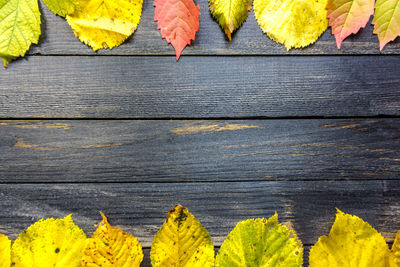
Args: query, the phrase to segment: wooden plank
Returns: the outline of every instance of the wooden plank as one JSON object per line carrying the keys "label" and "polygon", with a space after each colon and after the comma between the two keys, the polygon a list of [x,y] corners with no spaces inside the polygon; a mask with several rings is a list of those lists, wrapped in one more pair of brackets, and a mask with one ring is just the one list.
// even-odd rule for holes
{"label": "wooden plank", "polygon": [[399,179],[400,119],[358,119],[356,120],[257,120],[235,121],[102,121],[1,121],[0,130],[0,182],[6,183],[77,182],[165,182],[234,181],[317,180],[364,180]]}
{"label": "wooden plank", "polygon": [[95,230],[94,224],[100,220],[99,211],[103,211],[109,218],[111,223],[138,237],[144,247],[150,247],[152,239],[165,219],[167,213],[177,202],[188,207],[210,233],[215,245],[219,246],[237,222],[248,218],[269,217],[278,212],[281,222],[290,221],[294,226],[304,244],[309,245],[314,243],[320,236],[328,233],[335,217],[336,207],[346,212],[360,216],[388,238],[393,238],[400,225],[398,218],[400,214],[400,181],[383,181],[313,181],[267,182],[205,183],[155,183],[115,184],[3,184],[0,188],[0,232],[15,238],[18,233],[40,218],[62,217],[73,212],[75,221],[89,236]]}
{"label": "wooden plank", "polygon": [[0,73],[0,117],[5,118],[173,118],[230,118],[258,116],[278,117],[297,116],[355,116],[400,115],[400,96],[397,91],[400,80],[400,69],[392,67],[400,64],[400,57],[383,56],[379,57],[364,56],[356,57],[347,56],[317,57],[185,57],[175,64],[175,58],[165,57],[78,57],[59,56],[55,57],[29,57],[23,61],[15,62],[12,67]]}
{"label": "wooden plank", "polygon": [[[252,12],[242,27],[233,37],[232,44],[227,40],[219,26],[212,18],[209,12],[207,0],[199,0],[200,10],[200,32],[196,34],[196,39],[191,46],[184,50],[183,55],[261,55],[328,54],[332,55],[343,54],[398,54],[400,50],[400,42],[396,41],[386,46],[382,53],[379,50],[379,44],[376,35],[372,34],[374,28],[370,24],[358,34],[347,39],[343,44],[341,50],[337,49],[335,41],[329,28],[315,44],[305,49],[298,49],[287,52],[284,46],[275,43],[263,34],[256,21]],[[172,47],[162,40],[156,24],[153,20],[154,16],[153,1],[144,1],[142,19],[136,32],[132,38],[120,47],[112,50],[106,50],[95,53],[88,47],[81,43],[74,35],[71,29],[65,20],[52,14],[42,4],[42,12],[44,16],[42,20],[42,27],[43,33],[39,45],[32,48],[29,54],[54,55],[62,55],[66,54],[73,55],[170,55],[172,60],[175,53]]]}

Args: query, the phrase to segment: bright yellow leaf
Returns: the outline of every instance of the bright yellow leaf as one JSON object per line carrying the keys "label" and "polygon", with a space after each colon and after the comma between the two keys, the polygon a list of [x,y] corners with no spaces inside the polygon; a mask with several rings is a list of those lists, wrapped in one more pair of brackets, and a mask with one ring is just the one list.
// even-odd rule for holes
{"label": "bright yellow leaf", "polygon": [[303,262],[303,248],[294,231],[279,223],[277,213],[269,219],[251,219],[239,222],[225,240],[220,249],[216,258],[216,267],[231,267],[254,266],[287,267],[301,267]]}
{"label": "bright yellow leaf", "polygon": [[86,238],[85,233],[73,222],[71,214],[62,219],[57,219],[51,218],[46,220],[42,219],[30,226],[20,234],[12,246],[12,259],[13,267],[68,267],[81,266],[81,260],[83,255],[83,251],[86,245]]}
{"label": "bright yellow leaf", "polygon": [[208,232],[192,214],[188,210],[180,205],[176,205],[168,214],[168,216],[161,228],[155,236],[151,246],[150,258],[153,267],[163,266],[190,267],[210,267],[214,265],[214,247],[210,236]]}
{"label": "bright yellow leaf", "polygon": [[328,24],[326,7],[327,3],[327,0],[254,0],[254,13],[258,23],[261,28],[270,38],[279,43],[284,44],[287,49],[305,47],[315,42],[318,38],[327,28]]}
{"label": "bright yellow leaf", "polygon": [[10,61],[20,56],[24,56],[30,47],[32,43],[37,44],[41,32],[40,25],[40,14],[38,4],[38,0],[0,0],[0,56],[3,60],[5,68]]}
{"label": "bright yellow leaf", "polygon": [[135,31],[140,21],[143,0],[79,0],[79,9],[72,14],[66,17],[69,24],[74,31],[75,35],[84,43],[92,47],[95,51],[104,48],[112,48],[121,44]]}
{"label": "bright yellow leaf", "polygon": [[390,267],[399,267],[400,265],[400,231],[398,231],[396,235],[396,237],[390,253]]}
{"label": "bright yellow leaf", "polygon": [[103,213],[100,213],[103,219],[94,233],[91,238],[88,239],[88,243],[84,253],[84,256],[82,262],[82,266],[89,266],[96,267],[94,266],[110,267],[114,266],[121,267],[132,267],[139,266],[143,259],[143,254],[141,245],[135,237],[123,231],[117,227],[111,226]]}
{"label": "bright yellow leaf", "polygon": [[0,234],[0,267],[10,267],[11,263],[11,242],[7,236]]}
{"label": "bright yellow leaf", "polygon": [[322,236],[312,248],[310,252],[309,263],[309,267],[384,267],[388,266],[388,257],[389,249],[382,235],[377,232],[373,227],[366,222],[356,216],[346,214],[338,210],[335,221],[328,236]]}

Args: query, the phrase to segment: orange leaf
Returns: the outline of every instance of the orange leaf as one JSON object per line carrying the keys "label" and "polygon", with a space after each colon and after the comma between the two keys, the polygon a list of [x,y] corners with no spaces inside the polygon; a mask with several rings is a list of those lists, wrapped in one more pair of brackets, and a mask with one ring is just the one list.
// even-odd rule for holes
{"label": "orange leaf", "polygon": [[327,16],[329,20],[329,25],[332,29],[332,33],[336,39],[337,47],[340,49],[342,43],[345,38],[352,34],[356,34],[360,29],[365,27],[370,17],[374,11],[374,4],[375,0],[328,0],[327,8],[328,12]]}
{"label": "orange leaf", "polygon": [[191,40],[195,40],[195,33],[199,31],[199,5],[195,6],[193,0],[154,0],[155,12],[154,20],[158,22],[158,28],[161,32],[161,37],[166,39],[167,43],[172,43],[173,46],[176,52],[176,59],[178,60],[184,48],[191,43]]}

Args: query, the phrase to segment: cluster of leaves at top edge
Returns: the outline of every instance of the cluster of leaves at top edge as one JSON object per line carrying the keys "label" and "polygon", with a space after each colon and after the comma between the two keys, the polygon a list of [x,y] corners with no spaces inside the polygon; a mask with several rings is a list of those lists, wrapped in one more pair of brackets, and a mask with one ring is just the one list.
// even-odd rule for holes
{"label": "cluster of leaves at top edge", "polygon": [[[224,31],[228,39],[232,41],[232,35],[246,20],[253,5],[254,14],[261,29],[274,41],[284,44],[287,49],[305,47],[313,43],[319,38],[329,25],[336,40],[339,49],[344,39],[364,28],[376,9],[373,21],[374,27],[374,33],[378,35],[381,50],[389,42],[394,40],[400,33],[400,0],[377,0],[376,5],[374,0],[253,0],[229,0],[208,0],[210,12]],[[43,0],[47,7],[55,14],[65,18],[73,30],[75,35],[83,42],[95,50],[119,46],[135,31],[140,21],[143,0]],[[38,0],[0,0],[0,55],[6,68],[9,62],[20,56],[24,56],[32,44],[37,44],[41,33],[40,25],[41,21]],[[199,5],[195,5],[193,0],[154,0],[155,9],[154,20],[158,22],[157,26],[163,38],[175,48],[177,61],[186,46],[190,45],[199,29]]]}
{"label": "cluster of leaves at top edge", "polygon": [[[244,266],[299,267],[303,265],[303,246],[290,224],[279,224],[277,213],[268,219],[262,218],[245,220],[238,223],[225,240],[215,257],[213,243],[208,232],[194,216],[184,207],[177,205],[169,212],[165,221],[153,239],[150,256],[152,266],[198,266],[221,267]],[[90,238],[73,222],[71,214],[62,219],[41,219],[22,232],[13,243],[5,235],[0,235],[0,267],[12,267],[89,266],[94,267],[107,266],[140,266],[143,259],[142,247],[136,238],[117,227],[110,225],[105,215],[101,213],[103,219]],[[352,266],[362,267],[366,266],[387,267],[400,266],[400,230],[390,251],[383,237],[371,226],[358,217],[344,213],[338,210],[335,221],[328,236],[322,236],[311,249],[309,261],[311,267]]]}

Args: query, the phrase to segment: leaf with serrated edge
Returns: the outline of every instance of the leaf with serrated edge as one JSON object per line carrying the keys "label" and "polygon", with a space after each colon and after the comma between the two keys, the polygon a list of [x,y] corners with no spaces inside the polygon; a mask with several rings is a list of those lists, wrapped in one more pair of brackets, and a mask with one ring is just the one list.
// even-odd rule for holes
{"label": "leaf with serrated edge", "polygon": [[372,22],[374,25],[374,34],[377,34],[380,44],[380,50],[382,50],[387,43],[391,41],[395,40],[396,37],[400,35],[400,0],[377,0],[375,10],[374,18]]}
{"label": "leaf with serrated edge", "polygon": [[214,265],[214,248],[209,234],[205,228],[200,223],[188,210],[180,205],[176,205],[172,210],[168,212],[168,216],[164,223],[153,239],[150,255],[151,263],[153,267],[163,266],[190,267],[210,267]]}
{"label": "leaf with serrated edge", "polygon": [[336,267],[340,266],[375,267],[387,267],[388,247],[382,235],[377,232],[371,225],[356,216],[344,213],[337,209],[336,218],[328,236],[324,236],[320,237],[316,244],[311,249],[309,259],[309,267]]}
{"label": "leaf with serrated edge", "polygon": [[327,28],[326,9],[325,10],[327,0],[254,0],[254,13],[260,27],[270,38],[279,43],[283,43],[288,50],[292,48],[302,48],[314,43]]}
{"label": "leaf with serrated edge", "polygon": [[277,213],[267,220],[262,218],[246,220],[238,223],[223,243],[216,257],[216,267],[266,266],[277,267],[298,267],[302,266],[303,258],[303,247],[294,230],[288,229],[285,225],[279,224]]}
{"label": "leaf with serrated edge", "polygon": [[390,252],[390,267],[399,267],[400,265],[400,231],[398,231],[396,235],[396,237],[394,243]]}
{"label": "leaf with serrated edge", "polygon": [[81,260],[83,255],[83,251],[86,245],[86,238],[85,233],[72,221],[72,215],[69,215],[62,219],[57,219],[51,218],[46,220],[42,219],[30,226],[20,234],[12,246],[12,266],[15,267],[75,267],[81,266]]}
{"label": "leaf with serrated edge", "polygon": [[38,0],[0,0],[0,57],[3,59],[4,67],[7,67],[8,63],[18,57],[23,56],[29,49],[32,43],[37,44],[38,42],[41,31],[40,26],[40,14],[38,6]]}
{"label": "leaf with serrated edge", "polygon": [[79,0],[79,10],[66,17],[69,24],[74,31],[75,35],[84,43],[92,47],[95,51],[99,49],[107,48],[111,49],[123,43],[129,36],[133,34],[139,24],[142,11],[142,6],[143,0]]}
{"label": "leaf with serrated edge", "polygon": [[78,0],[43,0],[43,1],[50,10],[55,14],[64,17],[69,14],[72,14],[78,7]]}
{"label": "leaf with serrated edge", "polygon": [[374,4],[375,0],[328,0],[327,8],[328,12],[327,16],[329,20],[329,25],[332,29],[332,33],[335,37],[338,49],[340,49],[342,43],[345,38],[352,34],[356,34],[360,29],[365,27],[374,11]]}
{"label": "leaf with serrated edge", "polygon": [[11,242],[7,236],[0,234],[0,267],[10,267],[11,263]]}
{"label": "leaf with serrated edge", "polygon": [[127,266],[132,267],[139,266],[143,259],[143,254],[141,245],[134,236],[124,232],[120,228],[112,226],[109,224],[107,219],[103,213],[100,213],[103,219],[94,233],[91,238],[88,239],[88,243],[86,247],[82,261],[82,266],[88,266],[97,267]]}
{"label": "leaf with serrated edge", "polygon": [[176,60],[178,60],[183,50],[186,46],[191,44],[191,40],[195,40],[195,35],[199,30],[199,5],[195,6],[193,0],[155,0],[154,3],[155,9],[154,20],[158,22],[157,27],[161,32],[161,37],[166,39],[167,43],[171,43],[176,52]]}
{"label": "leaf with serrated edge", "polygon": [[210,11],[213,16],[217,21],[224,31],[226,35],[231,42],[231,34],[242,25],[247,18],[251,9],[252,4],[252,0],[209,0],[209,7]]}

